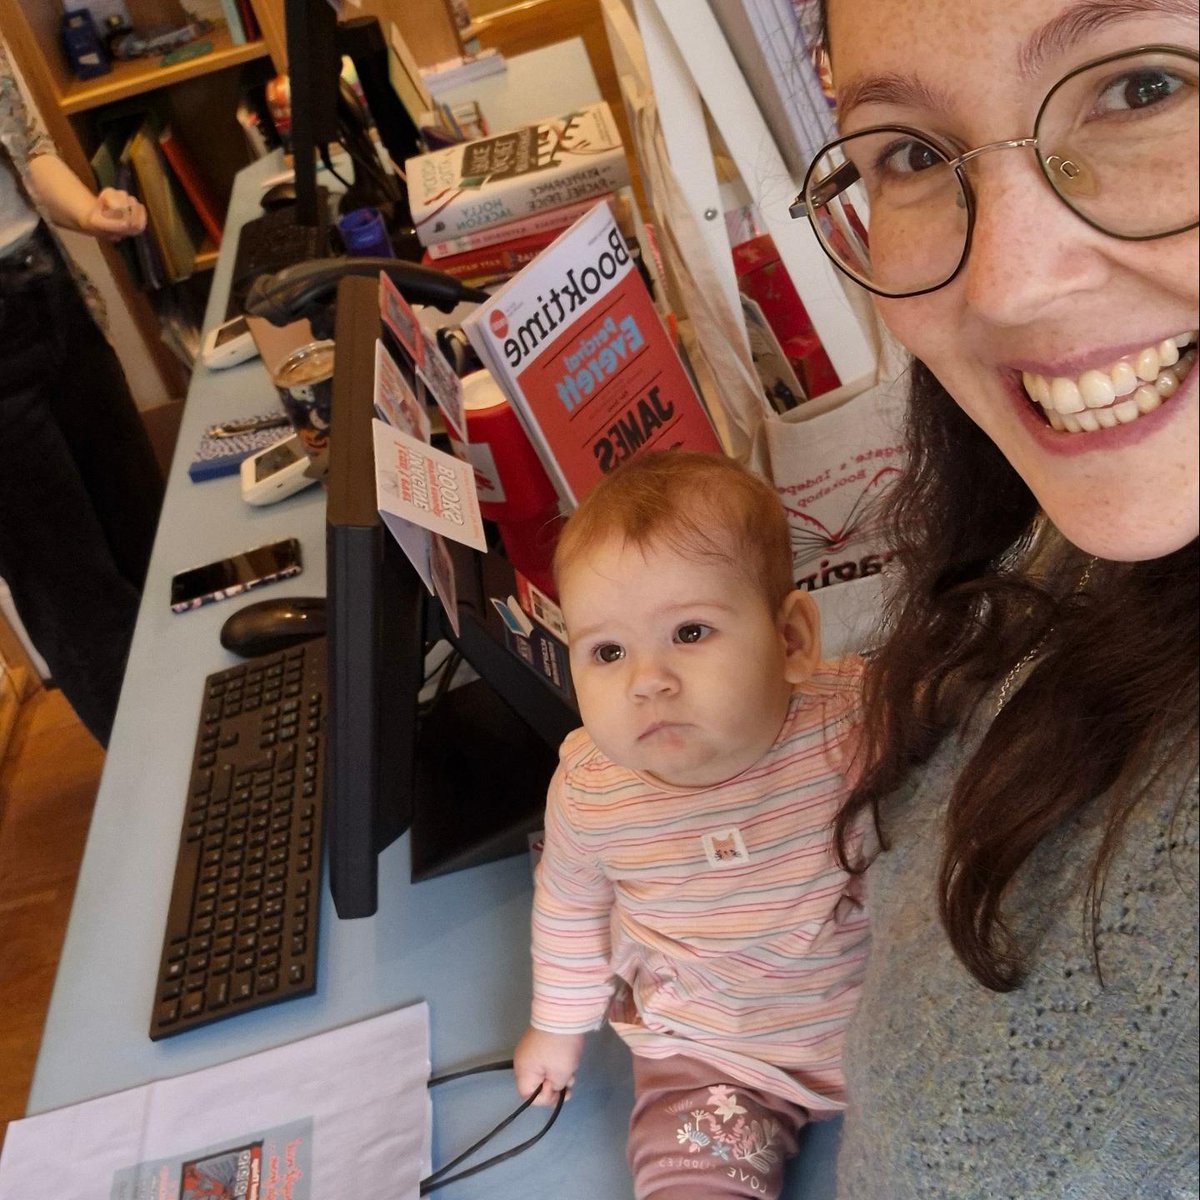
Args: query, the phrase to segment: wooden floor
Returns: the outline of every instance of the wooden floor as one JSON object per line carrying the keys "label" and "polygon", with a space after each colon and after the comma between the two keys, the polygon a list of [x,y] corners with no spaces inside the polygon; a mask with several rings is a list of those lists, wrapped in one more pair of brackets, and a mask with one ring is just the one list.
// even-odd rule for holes
{"label": "wooden floor", "polygon": [[79,721],[59,690],[39,690],[24,704],[0,771],[0,1108],[0,1147],[9,1121],[23,1115],[103,760],[103,751]]}

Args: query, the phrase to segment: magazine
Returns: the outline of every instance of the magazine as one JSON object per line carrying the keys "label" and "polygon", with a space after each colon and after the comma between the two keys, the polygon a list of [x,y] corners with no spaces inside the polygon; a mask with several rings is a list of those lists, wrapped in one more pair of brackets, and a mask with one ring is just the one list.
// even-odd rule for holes
{"label": "magazine", "polygon": [[515,130],[445,148],[406,160],[405,169],[409,203],[416,231],[423,246],[443,242],[479,229],[617,190],[629,182],[624,149],[607,103],[600,102]]}
{"label": "magazine", "polygon": [[723,450],[698,396],[655,307],[607,203],[602,201],[558,238],[549,248],[463,321],[463,329],[483,362],[501,385],[565,504],[573,508],[596,481],[638,451],[676,447],[719,453]]}

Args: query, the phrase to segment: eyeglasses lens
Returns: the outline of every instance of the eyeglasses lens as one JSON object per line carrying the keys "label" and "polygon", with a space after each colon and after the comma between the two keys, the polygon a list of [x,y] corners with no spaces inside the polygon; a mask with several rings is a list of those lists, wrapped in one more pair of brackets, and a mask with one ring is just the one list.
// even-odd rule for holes
{"label": "eyeglasses lens", "polygon": [[935,287],[949,279],[958,268],[967,243],[968,229],[967,202],[961,184],[944,151],[915,132],[896,128],[870,131],[848,137],[825,150],[810,169],[806,194],[817,232],[831,256],[854,277],[880,293],[898,295]]}
{"label": "eyeglasses lens", "polygon": [[1109,234],[1126,238],[1149,238],[1177,232],[1194,225],[1200,215],[1200,155],[1200,112],[1197,63],[1185,55],[1161,51],[1147,51],[1095,65],[1064,79],[1046,98],[1037,126],[1038,155],[1048,180],[1062,199],[1083,218]]}
{"label": "eyeglasses lens", "polygon": [[[1037,153],[1044,174],[1059,197],[1082,218],[1107,233],[1120,238],[1157,238],[1195,226],[1200,213],[1198,161],[1198,71],[1194,57],[1166,50],[1141,50],[1090,66],[1065,78],[1047,96],[1036,123]],[[962,263],[970,238],[970,199],[945,150],[913,129],[875,128],[842,139],[823,150],[806,177],[804,197],[819,237],[830,255],[843,270],[879,294],[901,296],[932,290],[952,278]]]}

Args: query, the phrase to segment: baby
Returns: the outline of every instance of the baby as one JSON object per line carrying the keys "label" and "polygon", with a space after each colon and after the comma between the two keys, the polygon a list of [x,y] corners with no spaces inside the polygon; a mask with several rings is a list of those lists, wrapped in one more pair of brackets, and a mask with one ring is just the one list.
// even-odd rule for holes
{"label": "baby", "polygon": [[810,595],[794,589],[786,517],[772,487],[725,457],[679,451],[636,456],[594,487],[565,525],[555,555],[555,574],[567,629],[571,669],[584,727],[565,739],[547,801],[546,836],[534,901],[532,1019],[514,1054],[518,1091],[548,1104],[573,1085],[585,1035],[606,1018],[633,1051],[635,1098],[628,1149],[637,1197],[778,1196],[784,1165],[807,1118],[841,1109],[843,1028],[855,1002],[868,944],[866,921],[832,852],[829,823],[851,785],[858,716],[859,661],[820,663],[818,614]]}

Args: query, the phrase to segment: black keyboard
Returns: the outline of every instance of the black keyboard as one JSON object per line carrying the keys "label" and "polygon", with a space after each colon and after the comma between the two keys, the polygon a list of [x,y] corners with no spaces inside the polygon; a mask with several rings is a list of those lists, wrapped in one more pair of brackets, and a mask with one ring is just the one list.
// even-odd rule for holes
{"label": "black keyboard", "polygon": [[[331,257],[332,251],[328,226],[320,228],[296,224],[293,205],[283,208],[267,212],[246,222],[239,231],[226,314],[227,320],[241,314],[245,297],[253,280],[263,274],[272,274],[298,262]],[[327,192],[318,188],[319,206],[325,211]]]}
{"label": "black keyboard", "polygon": [[321,871],[325,642],[317,639],[214,673],[207,678],[154,1000],[150,1037],[156,1040],[257,1007],[309,993],[315,988],[317,927]]}

